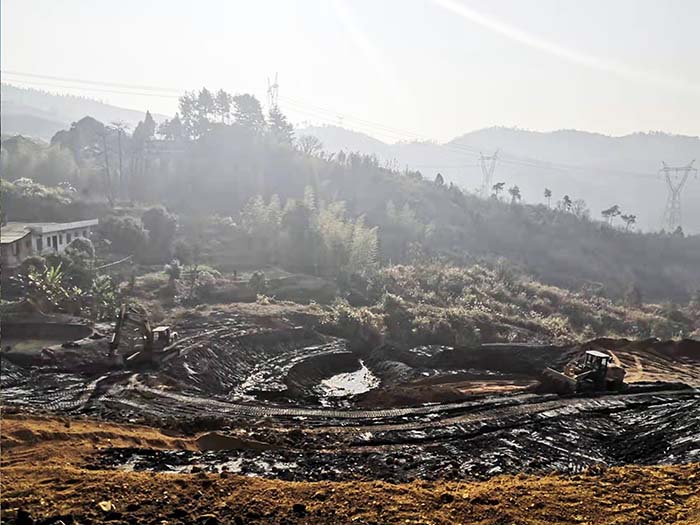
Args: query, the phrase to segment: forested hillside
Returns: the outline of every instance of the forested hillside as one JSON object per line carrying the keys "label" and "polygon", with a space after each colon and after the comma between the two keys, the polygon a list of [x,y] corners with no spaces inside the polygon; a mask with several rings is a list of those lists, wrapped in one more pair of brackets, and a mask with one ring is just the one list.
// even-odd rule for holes
{"label": "forested hillside", "polygon": [[143,237],[139,220],[144,207],[158,203],[168,207],[163,220],[177,222],[154,258],[167,262],[173,255],[177,238],[209,262],[241,268],[270,265],[336,279],[365,274],[382,265],[441,259],[456,265],[502,262],[543,282],[600,295],[642,299],[687,301],[700,286],[700,237],[682,234],[644,234],[633,231],[634,215],[613,208],[603,222],[591,216],[586,202],[566,195],[545,204],[526,204],[517,185],[502,185],[486,200],[438,177],[427,178],[419,171],[384,168],[376,157],[355,153],[327,152],[311,136],[296,137],[285,116],[274,106],[266,114],[254,96],[203,91],[182,96],[179,114],[158,126],[149,113],[133,132],[86,117],[53,137],[50,145],[39,145],[25,139],[14,138],[3,141],[2,165],[4,177],[3,210],[9,220],[65,220],[67,214],[99,214],[112,231],[114,249],[137,253]]}
{"label": "forested hillside", "polygon": [[[469,132],[444,144],[406,139],[392,144],[386,143],[359,132],[355,132],[334,126],[302,128],[298,133],[316,136],[332,151],[343,150],[376,155],[382,165],[419,169],[432,179],[439,171],[446,180],[474,191],[481,186],[482,172],[478,161],[480,153],[489,156],[498,150],[493,183],[504,182],[507,186],[518,185],[524,201],[531,203],[544,203],[543,188],[549,188],[557,201],[565,195],[586,200],[594,216],[600,216],[601,211],[615,204],[638,217],[637,227],[647,231],[661,230],[667,189],[665,182],[658,172],[664,162],[673,166],[685,166],[694,159],[700,160],[700,138],[662,133],[639,133],[618,137],[572,130],[561,130],[547,133],[518,129],[495,127]],[[683,195],[684,218],[683,227],[686,232],[700,232],[700,178],[689,180]]]}

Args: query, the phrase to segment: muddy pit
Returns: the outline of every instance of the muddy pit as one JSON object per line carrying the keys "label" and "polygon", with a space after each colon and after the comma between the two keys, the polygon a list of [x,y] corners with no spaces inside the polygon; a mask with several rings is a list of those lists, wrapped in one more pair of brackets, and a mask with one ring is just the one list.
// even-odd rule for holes
{"label": "muddy pit", "polygon": [[[212,450],[195,453],[108,448],[92,461],[94,467],[178,472],[202,469],[301,480],[372,478],[390,480],[483,478],[506,472],[577,472],[585,468],[633,463],[660,464],[700,461],[700,343],[624,342],[604,339],[582,346],[485,345],[471,350],[442,347],[397,348],[389,345],[366,352],[351,351],[346,342],[285,321],[271,323],[252,318],[221,314],[175,326],[182,338],[179,354],[155,369],[89,370],[67,365],[75,361],[58,354],[50,361],[27,362],[4,355],[1,378],[3,404],[25,410],[100,417],[120,421],[147,423],[190,434],[215,429],[224,443],[235,441],[235,450]],[[534,393],[531,389],[544,366],[559,367],[586,347],[606,348],[634,379],[637,385],[622,394],[568,398]],[[71,350],[105,360],[104,341]]]}
{"label": "muddy pit", "polygon": [[2,337],[1,346],[4,352],[12,352],[16,354],[35,354],[40,353],[42,349],[87,338],[93,333],[92,327],[82,324],[56,323],[20,322],[2,322]]}

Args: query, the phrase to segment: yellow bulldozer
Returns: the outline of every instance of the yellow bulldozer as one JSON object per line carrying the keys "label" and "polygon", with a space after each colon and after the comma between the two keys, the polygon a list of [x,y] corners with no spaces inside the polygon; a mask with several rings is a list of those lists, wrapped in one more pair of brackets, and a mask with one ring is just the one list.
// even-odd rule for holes
{"label": "yellow bulldozer", "polygon": [[543,372],[541,387],[545,391],[564,394],[591,392],[620,391],[625,388],[625,369],[612,363],[612,357],[608,354],[595,350],[588,350],[581,356],[569,362],[565,367],[563,373],[548,367]]}

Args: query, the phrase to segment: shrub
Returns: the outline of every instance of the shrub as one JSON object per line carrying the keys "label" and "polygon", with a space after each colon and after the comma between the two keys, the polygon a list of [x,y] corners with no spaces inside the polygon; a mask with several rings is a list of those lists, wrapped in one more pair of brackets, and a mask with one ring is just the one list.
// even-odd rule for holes
{"label": "shrub", "polygon": [[71,241],[71,242],[66,248],[65,252],[70,256],[83,258],[91,260],[95,258],[95,249],[91,240],[83,237],[77,237]]}
{"label": "shrub", "polygon": [[113,215],[109,215],[100,221],[99,232],[100,236],[111,244],[112,249],[118,253],[135,255],[140,253],[146,245],[147,241],[147,234],[140,222],[136,219],[132,217],[121,217]]}
{"label": "shrub", "polygon": [[173,249],[173,243],[177,227],[177,217],[169,212],[162,206],[157,206],[146,210],[142,217],[143,226],[148,233],[148,256],[150,260],[160,262],[165,261],[172,257]]}

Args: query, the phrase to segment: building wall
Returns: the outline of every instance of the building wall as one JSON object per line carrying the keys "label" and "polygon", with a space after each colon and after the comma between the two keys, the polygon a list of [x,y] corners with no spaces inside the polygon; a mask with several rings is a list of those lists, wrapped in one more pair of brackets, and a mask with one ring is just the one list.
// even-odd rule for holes
{"label": "building wall", "polygon": [[0,261],[4,267],[14,267],[19,265],[23,260],[32,255],[47,255],[51,253],[63,253],[70,242],[76,238],[89,238],[91,233],[91,227],[87,227],[77,228],[57,231],[49,233],[32,232],[23,238],[12,243],[0,245]]}
{"label": "building wall", "polygon": [[89,238],[91,231],[91,227],[83,227],[83,228],[63,230],[49,233],[37,233],[32,235],[33,239],[33,248],[36,253],[43,255],[57,252],[61,254],[74,238]]}
{"label": "building wall", "polygon": [[26,258],[32,255],[34,252],[33,248],[32,235],[28,234],[27,236],[12,243],[0,245],[0,261],[4,267],[13,267],[18,265]]}

